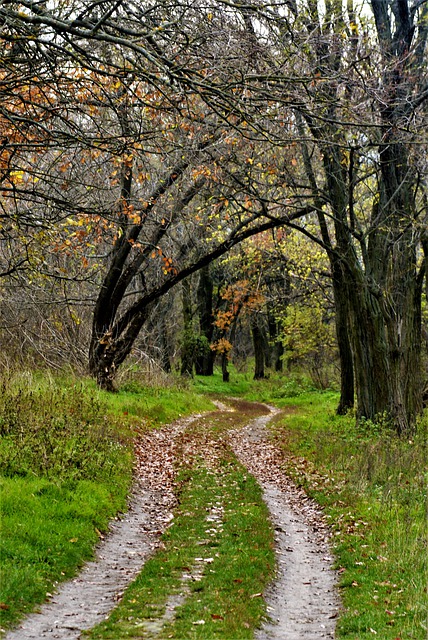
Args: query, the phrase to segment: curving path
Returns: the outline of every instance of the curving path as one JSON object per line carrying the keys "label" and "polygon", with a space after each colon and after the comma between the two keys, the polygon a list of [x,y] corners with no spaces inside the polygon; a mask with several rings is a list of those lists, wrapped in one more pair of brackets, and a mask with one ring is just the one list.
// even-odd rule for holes
{"label": "curving path", "polygon": [[87,563],[79,575],[74,579],[60,585],[50,601],[41,607],[40,612],[28,616],[17,629],[7,634],[4,640],[78,640],[83,630],[90,629],[103,620],[114,607],[126,587],[139,572],[144,563],[156,548],[160,535],[172,518],[171,510],[175,505],[173,488],[174,480],[174,450],[176,438],[190,422],[201,416],[196,415],[191,418],[180,421],[161,430],[154,431],[140,440],[137,449],[136,484],[128,511],[122,519],[113,521],[110,527],[110,533],[97,549],[95,561]]}
{"label": "curving path", "polygon": [[[254,419],[243,429],[230,432],[229,442],[238,457],[260,483],[275,527],[278,564],[277,578],[266,594],[269,620],[256,635],[257,640],[317,640],[334,637],[335,624],[339,603],[335,588],[336,577],[331,568],[328,531],[318,510],[302,491],[298,489],[282,471],[277,452],[269,442],[265,424],[279,411],[270,407],[270,414]],[[40,612],[27,617],[19,627],[5,636],[5,640],[78,640],[83,630],[89,629],[102,620],[116,604],[127,585],[137,574],[148,557],[155,550],[161,532],[172,518],[171,510],[175,504],[174,491],[174,463],[176,438],[189,423],[201,416],[195,416],[144,436],[138,447],[138,458],[136,486],[127,514],[121,519],[113,522],[110,533],[99,547],[95,561],[88,563],[76,578],[60,586],[50,602],[43,606]],[[219,409],[224,411],[227,407],[219,402]]]}

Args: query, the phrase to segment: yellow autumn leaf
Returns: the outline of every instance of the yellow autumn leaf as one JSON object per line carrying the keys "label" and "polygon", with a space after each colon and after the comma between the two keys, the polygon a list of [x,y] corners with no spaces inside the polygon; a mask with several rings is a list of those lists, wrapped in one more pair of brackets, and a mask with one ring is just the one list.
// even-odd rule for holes
{"label": "yellow autumn leaf", "polygon": [[12,182],[16,184],[23,182],[24,171],[20,170],[16,170],[18,171],[11,171],[9,175]]}

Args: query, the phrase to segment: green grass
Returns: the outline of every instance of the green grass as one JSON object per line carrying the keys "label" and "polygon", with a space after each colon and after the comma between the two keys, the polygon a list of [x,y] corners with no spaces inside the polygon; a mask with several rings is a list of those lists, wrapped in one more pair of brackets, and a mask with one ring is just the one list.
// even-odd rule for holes
{"label": "green grass", "polygon": [[126,510],[126,499],[132,480],[132,438],[137,430],[146,430],[194,411],[199,412],[212,406],[209,400],[185,389],[143,387],[134,385],[116,394],[106,394],[98,391],[92,381],[53,377],[45,373],[24,372],[0,383],[0,430],[1,506],[0,571],[0,626],[7,629],[18,622],[24,614],[45,600],[59,582],[75,574],[84,561],[91,558],[100,531],[106,531],[109,520],[120,510]]}
{"label": "green grass", "polygon": [[272,429],[276,443],[283,451],[285,469],[323,508],[334,532],[334,550],[340,575],[340,589],[344,609],[338,620],[337,637],[356,640],[378,637],[383,640],[426,639],[428,633],[427,566],[427,417],[420,423],[417,436],[411,440],[400,439],[385,425],[366,422],[357,427],[353,414],[343,417],[334,415],[339,396],[333,391],[319,392],[311,390],[311,383],[303,376],[284,378],[275,375],[267,381],[252,382],[251,375],[232,372],[231,382],[196,380],[197,388],[213,393],[217,387],[224,393],[274,404],[285,409],[285,414],[276,420]]}
{"label": "green grass", "polygon": [[42,603],[55,587],[57,581],[71,577],[84,560],[92,557],[93,548],[98,539],[97,530],[104,531],[111,516],[119,509],[125,509],[124,492],[110,490],[106,483],[81,480],[68,486],[64,483],[59,485],[42,478],[17,478],[2,478],[0,485],[2,496],[1,546],[0,550],[2,575],[1,580],[1,603],[8,608],[2,610],[2,625],[8,626],[34,607],[34,603]]}
{"label": "green grass", "polygon": [[410,441],[400,440],[385,426],[368,423],[356,427],[354,416],[340,417],[333,413],[338,399],[334,393],[307,393],[286,402],[289,406],[288,413],[279,418],[272,428],[277,444],[283,449],[286,471],[322,506],[334,532],[334,549],[340,574],[340,591],[345,609],[338,620],[337,637],[352,640],[363,640],[376,636],[384,640],[425,639],[427,635],[427,536],[426,515],[427,495],[426,472],[426,418],[419,428],[419,435]]}
{"label": "green grass", "polygon": [[101,391],[97,391],[98,398],[107,406],[109,414],[121,421],[125,420],[127,424],[149,427],[163,425],[189,414],[212,410],[213,406],[209,399],[191,389],[181,385],[171,386],[146,386],[142,383],[134,382],[124,383],[117,393],[113,394]]}
{"label": "green grass", "polygon": [[314,386],[309,377],[302,374],[295,374],[288,376],[271,372],[268,379],[258,380],[253,380],[253,372],[249,371],[244,373],[238,372],[230,364],[230,379],[228,383],[223,382],[220,370],[216,369],[212,377],[195,376],[192,384],[193,388],[198,392],[220,396],[238,396],[251,401],[270,403],[280,405],[285,399],[295,397],[310,390],[314,391]]}
{"label": "green grass", "polygon": [[[254,629],[265,614],[265,606],[261,594],[272,575],[274,567],[273,534],[259,486],[238,462],[224,442],[224,433],[232,426],[246,423],[251,416],[261,411],[247,405],[248,413],[244,415],[222,413],[194,423],[183,433],[179,485],[179,504],[172,525],[163,536],[163,547],[145,566],[109,619],[86,634],[93,639],[109,639],[154,637],[171,638],[252,638]],[[169,620],[163,618],[168,598],[182,592],[184,598]],[[197,579],[186,580],[182,576],[193,574]]]}
{"label": "green grass", "polygon": [[[146,386],[134,381],[126,383],[117,395],[98,392],[91,381],[59,380],[45,375],[23,374],[0,384],[0,462],[2,470],[1,625],[8,628],[45,599],[59,581],[74,575],[83,561],[91,556],[98,534],[118,510],[125,508],[132,472],[132,439],[137,433],[195,411],[200,413],[212,407],[209,396],[222,394],[271,403],[284,408],[284,413],[271,426],[273,437],[283,454],[285,470],[321,505],[331,525],[344,609],[338,620],[337,637],[349,640],[366,640],[377,636],[383,640],[425,639],[427,634],[426,552],[427,548],[426,507],[427,503],[426,450],[427,420],[420,425],[418,433],[411,441],[398,439],[384,424],[364,423],[357,427],[353,416],[338,417],[333,413],[338,399],[334,392],[314,392],[305,376],[286,378],[274,375],[269,380],[254,382],[251,374],[239,374],[231,368],[231,383],[222,383],[220,373],[211,378],[199,378],[183,388]],[[225,442],[225,432],[244,423],[263,409],[241,401],[237,413],[217,413],[193,423],[183,434],[178,488],[179,506],[159,552],[149,560],[108,621],[88,633],[93,638],[143,638],[146,623],[151,620],[163,638],[250,638],[265,613],[260,595],[273,571],[273,539],[259,488],[232,455]],[[186,592],[170,619],[162,618],[169,596]],[[183,581],[183,575],[194,573],[201,579]],[[205,519],[211,514],[222,516],[212,521]]]}

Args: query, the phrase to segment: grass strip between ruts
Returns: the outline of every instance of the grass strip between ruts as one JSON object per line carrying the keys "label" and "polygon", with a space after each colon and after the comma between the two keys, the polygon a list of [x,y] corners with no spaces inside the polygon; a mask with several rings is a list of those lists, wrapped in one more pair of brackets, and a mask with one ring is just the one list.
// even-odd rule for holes
{"label": "grass strip between ruts", "polygon": [[[183,438],[181,464],[181,469],[178,475],[179,491],[179,504],[172,524],[164,534],[161,548],[145,565],[137,578],[127,590],[122,600],[107,620],[87,633],[91,639],[149,638],[223,638],[227,639],[252,638],[254,629],[265,615],[265,603],[261,595],[273,574],[275,564],[273,531],[260,488],[254,479],[239,463],[224,442],[223,433],[230,424],[230,414],[221,413],[213,420],[207,417],[193,424]],[[168,609],[174,609],[172,616],[164,615]]]}

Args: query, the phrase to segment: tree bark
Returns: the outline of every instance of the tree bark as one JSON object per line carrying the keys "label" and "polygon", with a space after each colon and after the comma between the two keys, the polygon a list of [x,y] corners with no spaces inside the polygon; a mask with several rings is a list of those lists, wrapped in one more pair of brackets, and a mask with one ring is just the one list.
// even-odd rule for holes
{"label": "tree bark", "polygon": [[283,372],[283,362],[282,357],[284,353],[284,348],[282,342],[279,337],[278,323],[275,318],[273,313],[268,308],[268,326],[270,342],[272,346],[271,360],[275,371],[278,372]]}
{"label": "tree bark", "polygon": [[89,370],[91,374],[96,380],[100,388],[109,391],[115,391],[114,381],[119,367],[130,353],[133,345],[137,337],[148,317],[150,310],[150,305],[148,305],[137,313],[135,313],[129,321],[125,321],[125,325],[118,323],[112,328],[106,331],[102,337],[96,341],[92,341],[91,345],[89,363]]}
{"label": "tree bark", "polygon": [[193,328],[192,323],[192,311],[191,288],[190,278],[186,278],[182,283],[183,322],[183,339],[181,351],[181,375],[191,377],[193,376],[194,354]]}
{"label": "tree bark", "polygon": [[197,293],[200,333],[207,341],[207,351],[198,355],[195,363],[195,367],[197,375],[209,376],[213,375],[214,361],[214,353],[209,347],[212,341],[214,328],[213,321],[213,284],[208,265],[200,271]]}
{"label": "tree bark", "polygon": [[228,370],[228,356],[227,352],[223,351],[221,355],[221,359],[222,377],[223,382],[229,382],[230,378],[230,374]]}
{"label": "tree bark", "polygon": [[340,368],[340,399],[336,411],[337,415],[345,415],[354,405],[354,369],[352,349],[349,334],[349,293],[346,286],[346,280],[343,273],[341,263],[333,253],[330,260],[332,271],[333,290],[335,303],[335,318],[336,336],[339,354]]}
{"label": "tree bark", "polygon": [[265,348],[266,338],[263,334],[263,330],[260,324],[260,320],[257,314],[253,314],[251,321],[251,329],[253,342],[255,361],[254,379],[256,380],[265,378]]}

